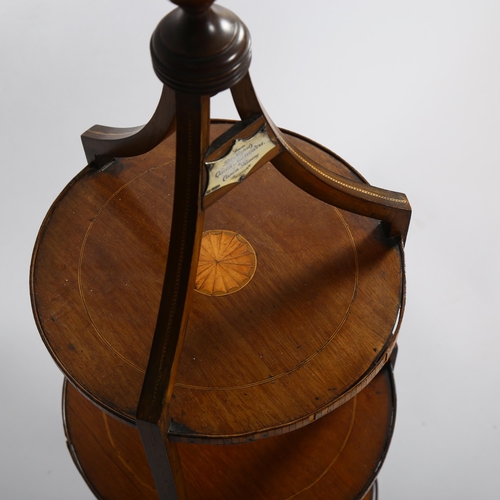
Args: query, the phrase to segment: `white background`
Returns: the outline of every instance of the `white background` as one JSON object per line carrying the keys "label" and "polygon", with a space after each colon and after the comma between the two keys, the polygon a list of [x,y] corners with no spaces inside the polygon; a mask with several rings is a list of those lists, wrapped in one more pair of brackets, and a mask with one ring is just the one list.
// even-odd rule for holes
{"label": "white background", "polygon": [[[446,499],[500,499],[500,401],[499,268],[500,4],[499,0],[311,0],[307,2],[276,0],[225,0],[222,4],[237,13],[249,26],[253,40],[252,78],[260,97],[276,124],[303,134],[339,153],[375,185],[407,193],[414,210],[407,246],[408,304],[400,337],[397,367],[398,415],[393,443],[380,478],[381,500]],[[133,126],[147,122],[154,109],[162,87],[151,69],[148,43],[156,24],[173,7],[164,0],[3,0],[0,6],[0,159],[1,176],[0,319],[0,499],[93,499],[67,453],[60,415],[61,375],[39,338],[30,309],[28,282],[30,258],[37,231],[48,208],[65,184],[86,165],[79,135],[95,123],[113,126]],[[235,117],[228,95],[215,101],[213,116]]]}

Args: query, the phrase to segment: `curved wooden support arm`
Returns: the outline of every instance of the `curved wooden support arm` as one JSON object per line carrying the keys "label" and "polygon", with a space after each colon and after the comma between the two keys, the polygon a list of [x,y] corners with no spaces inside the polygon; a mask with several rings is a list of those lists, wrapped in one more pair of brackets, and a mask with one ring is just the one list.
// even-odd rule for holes
{"label": "curved wooden support arm", "polygon": [[257,114],[262,114],[265,118],[270,131],[282,149],[282,153],[272,160],[273,165],[286,177],[299,187],[313,196],[339,208],[358,214],[383,221],[388,227],[390,236],[400,236],[405,241],[408,230],[411,214],[411,208],[409,202],[404,194],[374,187],[366,183],[353,181],[324,169],[323,167],[286,141],[280,130],[272,121],[258,100],[248,73],[245,78],[231,89],[234,101],[240,115],[244,119]]}
{"label": "curved wooden support arm", "polygon": [[279,156],[272,160],[273,165],[288,179],[308,193],[325,202],[345,210],[361,215],[380,220],[388,225],[388,232],[391,237],[399,236],[405,241],[408,230],[411,214],[411,208],[409,202],[404,194],[379,188],[360,182],[355,182],[344,177],[328,171],[285,141],[279,130],[275,128],[274,132],[278,141],[285,150]]}
{"label": "curved wooden support arm", "polygon": [[169,404],[173,390],[193,293],[203,227],[204,213],[202,206],[203,156],[208,146],[209,128],[209,97],[176,92],[176,105],[179,112],[177,126],[176,161],[174,200],[170,240],[166,270],[153,341],[136,415],[137,423],[157,488],[160,500],[176,498],[172,493],[177,488],[178,498],[182,499],[182,481],[178,459],[174,444],[168,442],[169,414]]}
{"label": "curved wooden support arm", "polygon": [[151,150],[173,131],[175,108],[175,98],[174,91],[168,87],[164,86],[157,109],[151,119],[146,125],[129,128],[116,128],[96,125],[82,134],[81,138],[88,163],[99,167],[110,158],[120,156],[136,156]]}

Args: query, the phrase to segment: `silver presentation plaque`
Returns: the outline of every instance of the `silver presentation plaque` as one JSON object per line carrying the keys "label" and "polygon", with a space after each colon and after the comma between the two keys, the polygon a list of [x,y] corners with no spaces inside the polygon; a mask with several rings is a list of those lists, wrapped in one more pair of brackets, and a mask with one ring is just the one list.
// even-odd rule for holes
{"label": "silver presentation plaque", "polygon": [[268,134],[264,124],[256,134],[247,139],[236,139],[230,149],[224,156],[217,160],[205,163],[208,171],[208,183],[205,196],[229,184],[241,182],[247,175],[268,152],[272,150],[275,146]]}

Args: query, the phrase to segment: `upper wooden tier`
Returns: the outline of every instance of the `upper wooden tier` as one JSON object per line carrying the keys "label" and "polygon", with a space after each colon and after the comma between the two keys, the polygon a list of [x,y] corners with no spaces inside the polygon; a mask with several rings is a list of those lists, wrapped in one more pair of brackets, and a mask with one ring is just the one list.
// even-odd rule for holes
{"label": "upper wooden tier", "polygon": [[[242,289],[224,296],[195,293],[170,411],[170,438],[182,441],[212,443],[246,441],[290,431],[319,418],[354,396],[375,376],[389,356],[395,342],[404,303],[404,270],[401,240],[388,238],[378,221],[334,208],[298,189],[268,163],[206,210],[205,231],[230,231],[242,236],[256,252],[256,265]],[[85,395],[102,408],[133,425],[151,344],[167,257],[172,209],[175,145],[175,133],[146,155],[117,159],[99,170],[87,167],[71,182],[52,207],[41,229],[33,257],[32,296],[36,320],[45,343],[63,372]],[[359,182],[364,180],[345,162],[332,153],[306,139],[286,133],[287,140],[329,171]],[[212,140],[230,128],[228,123],[212,124]]]}

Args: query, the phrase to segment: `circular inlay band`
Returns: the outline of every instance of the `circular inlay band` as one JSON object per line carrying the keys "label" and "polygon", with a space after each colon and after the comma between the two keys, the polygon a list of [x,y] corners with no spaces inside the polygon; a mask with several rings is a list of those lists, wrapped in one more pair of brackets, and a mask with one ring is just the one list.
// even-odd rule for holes
{"label": "circular inlay band", "polygon": [[241,235],[231,231],[223,230],[211,230],[203,233],[196,279],[195,284],[195,290],[203,294],[211,296],[224,296],[239,291],[250,282],[256,270],[257,260],[255,251],[248,241]]}
{"label": "circular inlay band", "polygon": [[[202,255],[192,283],[200,291],[194,294],[170,412],[178,426],[172,440],[188,442],[240,442],[288,432],[332,410],[359,392],[380,368],[395,340],[404,297],[403,249],[385,236],[379,222],[342,211],[317,200],[290,183],[273,166],[265,165],[206,211]],[[55,359],[68,378],[92,401],[120,419],[133,423],[149,356],[165,272],[172,221],[176,134],[144,156],[118,159],[106,170],[85,169],[66,189],[51,210],[41,230],[33,259],[32,298],[40,332]],[[330,171],[357,178],[341,160],[308,140],[289,135],[295,146]],[[231,124],[213,123],[212,139],[226,132]],[[218,288],[214,268],[232,277]],[[247,418],[234,420],[233,408],[245,408]],[[385,290],[376,303],[372,299],[377,289]],[[255,273],[257,252],[259,272]]]}

